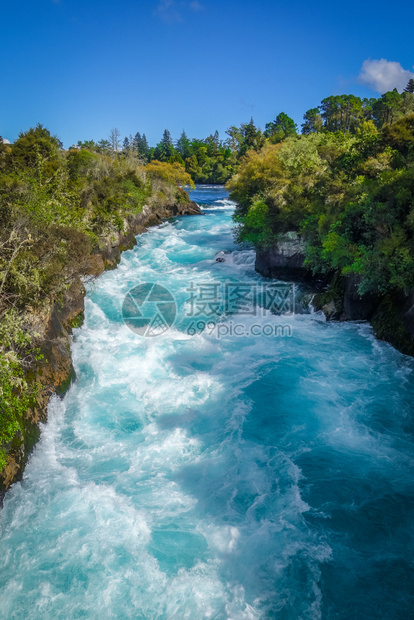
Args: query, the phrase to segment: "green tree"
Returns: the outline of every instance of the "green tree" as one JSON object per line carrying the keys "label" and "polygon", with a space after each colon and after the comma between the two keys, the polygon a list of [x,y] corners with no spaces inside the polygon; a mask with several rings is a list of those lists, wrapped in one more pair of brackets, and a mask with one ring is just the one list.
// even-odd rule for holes
{"label": "green tree", "polygon": [[176,143],[176,149],[182,158],[185,159],[190,155],[190,141],[187,136],[184,130],[183,130],[179,138]]}
{"label": "green tree", "polygon": [[185,169],[186,171],[194,180],[198,180],[199,177],[201,172],[201,167],[199,166],[197,158],[195,154],[194,154],[185,159]]}
{"label": "green tree", "polygon": [[304,115],[304,122],[302,125],[302,133],[307,135],[314,132],[320,132],[323,127],[323,121],[320,112],[319,108],[312,108],[307,111]]}
{"label": "green tree", "polygon": [[168,129],[165,129],[163,135],[163,139],[162,137],[161,143],[166,146],[173,146],[173,143],[171,135]]}
{"label": "green tree", "polygon": [[396,88],[395,90],[384,93],[373,105],[373,116],[378,128],[380,128],[384,125],[394,122],[401,114],[402,97],[398,92]]}
{"label": "green tree", "polygon": [[168,129],[165,129],[163,135],[161,142],[159,142],[155,148],[154,155],[154,159],[162,162],[166,162],[175,155],[175,151],[172,140],[171,135]]}
{"label": "green tree", "polygon": [[133,140],[133,146],[134,150],[138,153],[139,158],[145,162],[149,161],[150,150],[145,133],[141,135],[140,132],[137,132]]}
{"label": "green tree", "polygon": [[414,93],[414,80],[412,77],[408,82],[406,88],[405,86],[404,92],[409,93]]}
{"label": "green tree", "polygon": [[87,149],[92,151],[96,150],[97,146],[94,140],[87,140],[83,141],[79,141],[77,142],[77,146],[82,149]]}
{"label": "green tree", "polygon": [[286,113],[282,112],[276,117],[275,121],[266,124],[265,129],[264,135],[270,139],[271,143],[276,144],[280,142],[289,136],[297,134],[297,126],[293,119],[289,117]]}
{"label": "green tree", "polygon": [[226,130],[226,134],[228,135],[228,139],[226,140],[226,144],[233,154],[238,154],[240,149],[243,142],[243,133],[240,127],[232,126]]}
{"label": "green tree", "polygon": [[139,147],[141,142],[141,136],[140,132],[137,132],[134,137],[133,142],[133,146],[134,150],[139,151]]}
{"label": "green tree", "polygon": [[260,150],[264,143],[264,137],[260,129],[255,126],[254,121],[252,117],[249,123],[241,125],[242,142],[239,148],[239,157],[245,155],[247,151],[252,149],[258,151]]}
{"label": "green tree", "polygon": [[96,146],[97,148],[97,152],[103,154],[107,154],[111,153],[112,148],[111,143],[109,140],[103,139],[98,142]]}
{"label": "green tree", "polygon": [[51,135],[50,131],[39,123],[35,128],[31,128],[25,132],[21,132],[12,149],[12,159],[16,168],[36,168],[47,161],[53,161],[57,164],[59,156],[59,151],[62,145],[59,139]]}

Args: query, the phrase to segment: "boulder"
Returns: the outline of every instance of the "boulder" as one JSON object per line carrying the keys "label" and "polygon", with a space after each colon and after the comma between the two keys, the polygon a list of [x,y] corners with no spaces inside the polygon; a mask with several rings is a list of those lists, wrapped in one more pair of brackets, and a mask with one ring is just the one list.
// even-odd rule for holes
{"label": "boulder", "polygon": [[305,253],[305,242],[299,237],[297,233],[292,231],[281,235],[276,245],[272,248],[264,250],[258,250],[256,255],[255,270],[263,276],[286,281],[309,282],[313,280],[311,272],[304,267]]}

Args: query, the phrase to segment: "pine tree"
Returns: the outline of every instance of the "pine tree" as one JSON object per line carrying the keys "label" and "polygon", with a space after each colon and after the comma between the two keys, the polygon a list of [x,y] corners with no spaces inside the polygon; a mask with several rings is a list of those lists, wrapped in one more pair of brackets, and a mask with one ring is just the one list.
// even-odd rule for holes
{"label": "pine tree", "polygon": [[246,154],[247,151],[253,149],[257,151],[263,146],[263,135],[260,129],[256,128],[253,117],[251,117],[250,122],[246,124],[242,124],[240,128],[242,137],[242,140],[239,149],[238,156],[240,157]]}
{"label": "pine tree", "polygon": [[139,146],[141,142],[141,136],[140,132],[137,132],[135,135],[133,143],[133,146],[134,150],[139,151]]}
{"label": "pine tree", "polygon": [[183,159],[187,158],[190,154],[189,145],[190,147],[190,141],[187,136],[184,130],[183,130],[181,135],[179,139],[177,140],[176,145],[176,149]]}
{"label": "pine tree", "polygon": [[128,137],[125,137],[123,143],[123,149],[124,151],[128,151],[130,147],[130,143]]}
{"label": "pine tree", "polygon": [[149,147],[145,134],[140,135],[140,132],[137,132],[133,140],[133,148],[135,152],[137,152],[139,158],[144,161],[148,161]]}
{"label": "pine tree", "polygon": [[154,159],[156,159],[163,162],[167,162],[176,152],[174,148],[170,132],[166,129],[164,131],[162,140],[158,143],[154,151]]}
{"label": "pine tree", "polygon": [[168,129],[165,129],[163,135],[163,137],[161,143],[166,146],[173,146],[173,142],[171,136],[171,135]]}
{"label": "pine tree", "polygon": [[150,150],[149,146],[145,133],[142,135],[141,144],[141,153],[144,158],[147,159]]}
{"label": "pine tree", "polygon": [[404,92],[410,93],[414,93],[414,80],[412,77],[408,82],[406,87],[404,90]]}

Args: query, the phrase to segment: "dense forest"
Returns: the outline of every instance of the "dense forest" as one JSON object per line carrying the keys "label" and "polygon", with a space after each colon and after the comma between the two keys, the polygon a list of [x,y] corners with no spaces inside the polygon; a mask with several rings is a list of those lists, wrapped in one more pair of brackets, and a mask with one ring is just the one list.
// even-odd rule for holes
{"label": "dense forest", "polygon": [[376,295],[392,307],[414,287],[414,80],[410,80],[404,92],[391,91],[374,100],[362,100],[351,95],[327,97],[320,106],[305,112],[302,134],[298,135],[296,125],[285,115],[279,115],[275,122],[266,127],[267,140],[260,150],[249,151],[243,159],[237,172],[227,184],[232,196],[238,202],[235,217],[239,225],[237,233],[239,241],[247,241],[262,249],[275,246],[283,233],[295,230],[306,243],[306,266],[316,274],[325,274],[333,280],[351,275],[358,280],[359,293]]}

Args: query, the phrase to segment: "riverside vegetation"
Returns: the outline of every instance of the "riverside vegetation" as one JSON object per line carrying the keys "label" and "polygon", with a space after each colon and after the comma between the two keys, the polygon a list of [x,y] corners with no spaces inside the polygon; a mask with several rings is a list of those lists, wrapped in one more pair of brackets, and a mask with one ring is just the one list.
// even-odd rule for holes
{"label": "riverside vegetation", "polygon": [[[128,154],[98,154],[85,149],[64,151],[60,142],[40,125],[22,134],[12,146],[0,142],[0,472],[5,469],[10,453],[21,451],[25,457],[38,436],[39,398],[44,386],[42,365],[47,364],[49,351],[45,343],[45,325],[50,319],[51,307],[62,305],[67,291],[84,275],[90,272],[91,257],[118,235],[128,232],[131,223],[146,207],[150,212],[175,205],[179,207],[189,203],[188,195],[180,186],[193,183],[181,164],[152,161],[149,165]],[[14,463],[7,477],[12,480],[19,466]]]}
{"label": "riverside vegetation", "polygon": [[304,243],[304,266],[317,277],[322,277],[329,285],[327,290],[315,298],[319,307],[333,302],[333,318],[340,318],[343,304],[343,296],[347,280],[356,283],[358,294],[363,298],[371,300],[371,309],[364,318],[370,318],[378,336],[386,338],[404,352],[414,355],[414,338],[410,310],[413,305],[414,273],[414,79],[410,81],[402,95],[395,90],[376,100],[362,100],[351,95],[325,98],[319,107],[305,113],[301,136],[297,134],[295,123],[285,115],[280,115],[268,128],[268,138],[260,150],[249,151],[227,186],[238,205],[235,216],[239,241],[251,242],[261,251],[274,247],[292,231],[299,235]]}

